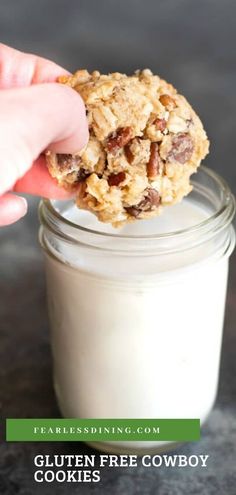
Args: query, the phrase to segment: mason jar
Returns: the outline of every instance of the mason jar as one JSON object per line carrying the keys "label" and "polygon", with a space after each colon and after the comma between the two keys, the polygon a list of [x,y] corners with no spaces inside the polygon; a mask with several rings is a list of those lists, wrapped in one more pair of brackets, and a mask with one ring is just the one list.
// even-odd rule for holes
{"label": "mason jar", "polygon": [[[62,416],[72,418],[200,418],[201,423],[205,421],[213,405],[217,390],[229,257],[235,245],[235,235],[231,223],[235,208],[234,199],[225,181],[212,170],[201,167],[192,182],[193,188],[189,196],[175,206],[166,207],[162,215],[151,220],[135,222],[119,229],[100,222],[91,213],[77,209],[72,201],[42,201],[40,207],[40,240],[45,256],[49,313],[50,317],[55,389]],[[127,442],[100,443],[96,446],[103,450],[120,453],[128,452],[160,451],[170,446],[165,442]]]}

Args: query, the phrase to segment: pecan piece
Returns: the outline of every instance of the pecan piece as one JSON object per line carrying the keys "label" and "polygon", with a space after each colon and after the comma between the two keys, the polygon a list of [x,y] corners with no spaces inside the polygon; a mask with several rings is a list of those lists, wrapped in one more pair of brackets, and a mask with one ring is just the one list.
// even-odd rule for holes
{"label": "pecan piece", "polygon": [[122,182],[125,180],[126,176],[125,172],[122,171],[116,174],[111,174],[108,178],[108,182],[109,186],[117,186]]}
{"label": "pecan piece", "polygon": [[158,144],[159,143],[152,142],[150,146],[150,156],[149,161],[146,166],[147,170],[147,174],[148,178],[153,179],[157,176],[160,171],[160,170],[162,163],[158,150],[159,149]]}
{"label": "pecan piece", "polygon": [[191,157],[194,149],[194,144],[193,140],[189,134],[185,133],[179,133],[174,136],[172,140],[172,146],[167,156],[167,160],[170,161],[174,161],[183,164],[190,160]]}
{"label": "pecan piece", "polygon": [[166,94],[162,94],[159,99],[162,105],[166,108],[171,111],[172,110],[176,107],[176,103],[174,99],[170,95]]}
{"label": "pecan piece", "polygon": [[132,131],[131,127],[126,127],[118,129],[116,133],[111,135],[108,139],[107,144],[107,149],[110,153],[114,154],[121,148],[128,144],[132,137]]}
{"label": "pecan piece", "polygon": [[127,160],[130,165],[133,162],[134,158],[134,156],[130,148],[130,146],[128,143],[124,148],[124,152]]}
{"label": "pecan piece", "polygon": [[125,208],[128,214],[136,218],[138,217],[141,212],[146,212],[151,211],[153,206],[159,206],[161,201],[160,195],[159,194],[157,190],[153,188],[147,188],[145,192],[144,198],[142,199],[138,205],[131,206]]}
{"label": "pecan piece", "polygon": [[83,200],[85,199],[87,195],[87,190],[86,192],[87,186],[86,181],[84,180],[79,183],[79,189],[77,191],[78,195],[79,193],[79,197],[82,201]]}
{"label": "pecan piece", "polygon": [[161,118],[156,118],[154,122],[152,123],[157,127],[158,131],[159,129],[162,133],[166,128],[167,123],[165,119]]}

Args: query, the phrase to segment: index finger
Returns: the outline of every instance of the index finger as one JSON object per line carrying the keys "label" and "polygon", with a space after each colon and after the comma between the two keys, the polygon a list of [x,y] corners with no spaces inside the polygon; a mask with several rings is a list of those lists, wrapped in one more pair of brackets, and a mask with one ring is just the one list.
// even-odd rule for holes
{"label": "index finger", "polygon": [[46,82],[55,82],[60,75],[69,74],[69,72],[56,64],[48,60],[29,53],[24,53],[0,43],[0,89],[6,89],[24,87],[33,84],[38,84]]}

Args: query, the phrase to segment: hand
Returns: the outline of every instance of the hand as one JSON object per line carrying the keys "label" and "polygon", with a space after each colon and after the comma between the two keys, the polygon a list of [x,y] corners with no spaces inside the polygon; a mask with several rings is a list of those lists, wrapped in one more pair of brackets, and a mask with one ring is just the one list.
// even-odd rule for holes
{"label": "hand", "polygon": [[30,54],[23,53],[0,44],[0,225],[7,225],[14,222],[26,214],[27,204],[25,199],[12,193],[12,191],[33,194],[53,198],[64,198],[70,196],[67,192],[57,186],[56,181],[49,176],[44,157],[39,155],[47,148],[59,153],[76,153],[86,145],[88,138],[88,129],[84,105],[80,96],[69,87],[55,83],[57,76],[68,73],[64,69],[49,61]]}

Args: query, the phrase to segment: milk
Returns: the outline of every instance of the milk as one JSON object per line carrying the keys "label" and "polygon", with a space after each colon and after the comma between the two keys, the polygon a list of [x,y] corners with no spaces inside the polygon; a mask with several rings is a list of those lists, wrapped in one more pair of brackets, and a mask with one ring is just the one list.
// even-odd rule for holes
{"label": "milk", "polygon": [[[47,244],[46,265],[49,309],[51,325],[55,388],[61,412],[66,417],[97,418],[198,418],[204,422],[216,398],[228,268],[228,256],[215,257],[212,248],[212,241],[204,246],[200,245],[195,250],[187,249],[175,254],[161,256],[132,254],[132,250],[122,256],[114,251],[120,242],[116,235],[149,235],[185,229],[198,224],[209,216],[209,212],[201,208],[191,200],[186,199],[180,204],[166,209],[162,216],[148,221],[136,222],[119,230],[100,223],[93,215],[80,211],[69,203],[64,203],[62,214],[67,220],[95,231],[112,235],[99,238],[100,253],[93,246],[86,258],[86,245],[74,246],[64,243],[60,248]],[[165,447],[166,442],[110,442],[98,447],[110,451],[125,452],[131,450],[139,452],[150,449],[158,450]],[[143,249],[148,248],[149,241],[145,241]],[[87,243],[92,246],[92,234]],[[165,241],[168,252],[168,237]]]}

